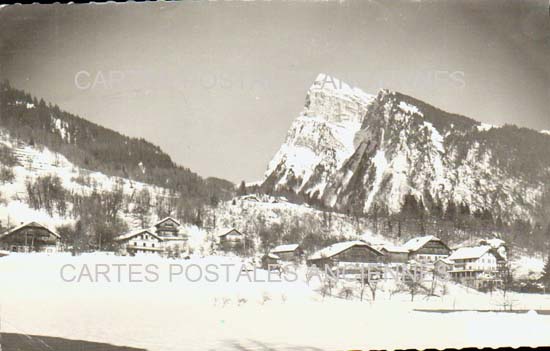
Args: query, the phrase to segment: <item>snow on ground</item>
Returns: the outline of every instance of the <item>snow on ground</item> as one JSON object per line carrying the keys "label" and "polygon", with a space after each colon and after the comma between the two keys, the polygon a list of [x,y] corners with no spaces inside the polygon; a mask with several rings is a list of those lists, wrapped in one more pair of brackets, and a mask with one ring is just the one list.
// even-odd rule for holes
{"label": "snow on ground", "polygon": [[[407,294],[399,293],[392,296],[381,291],[375,302],[362,302],[322,296],[304,281],[301,272],[296,281],[270,282],[251,282],[245,278],[236,281],[241,261],[237,258],[211,257],[195,257],[186,261],[169,260],[154,256],[125,257],[103,254],[91,254],[75,257],[64,254],[53,255],[37,254],[14,254],[0,259],[0,303],[2,307],[2,331],[53,336],[144,348],[148,350],[226,350],[251,349],[303,350],[368,349],[418,348],[525,346],[549,345],[550,316],[527,313],[466,312],[438,313],[415,312],[413,308],[497,309],[502,298],[500,293],[484,294],[452,284],[448,288],[449,293],[442,297],[426,298],[418,295],[413,303]],[[537,309],[550,308],[550,296],[540,295],[510,294],[516,308]],[[228,270],[217,270],[220,280],[208,283],[204,278],[196,282],[198,271],[208,264],[236,264]],[[84,274],[82,282],[63,282],[59,270],[64,267],[64,278],[71,280],[89,266],[93,282]],[[147,283],[145,265],[157,266],[158,280]],[[109,269],[110,284],[102,275],[95,277],[94,268]],[[183,275],[174,275],[170,282],[170,267],[177,273],[175,266],[190,273],[187,280]],[[259,270],[257,279],[267,280],[267,272]],[[121,281],[117,280],[116,264],[121,265]],[[134,274],[131,278],[129,264],[133,264]]]}
{"label": "snow on ground", "polygon": [[[216,217],[216,227],[213,234],[219,234],[228,228],[237,228],[246,233],[252,233],[256,231],[253,223],[260,218],[265,220],[266,225],[281,224],[291,225],[294,221],[299,221],[302,223],[323,223],[323,216],[327,216],[324,212],[313,208],[305,204],[296,204],[288,202],[284,197],[279,197],[256,194],[238,197],[233,200],[220,203],[218,207],[208,215]],[[336,213],[331,213],[331,217],[330,226],[325,229],[335,236],[343,236],[354,239],[360,236],[364,239],[369,241],[383,244],[389,243],[387,238],[368,230],[368,223],[365,221],[358,224],[353,222],[347,215]]]}
{"label": "snow on ground", "polygon": [[415,106],[410,104],[403,101],[400,101],[399,104],[399,108],[406,113],[411,114],[416,114],[422,116],[423,116],[422,112]]}
{"label": "snow on ground", "polygon": [[478,131],[487,131],[494,128],[499,128],[496,126],[491,124],[485,123],[480,123],[477,127]]}
{"label": "snow on ground", "polygon": [[[111,191],[120,186],[126,195],[138,192],[143,189],[148,189],[153,200],[165,190],[159,187],[119,177],[109,176],[99,172],[93,172],[79,167],[75,165],[62,155],[54,152],[45,147],[30,146],[9,136],[5,130],[0,129],[0,144],[12,149],[14,155],[20,163],[13,168],[15,182],[0,184],[0,193],[5,201],[5,205],[0,202],[0,221],[8,224],[8,217],[11,224],[32,220],[39,221],[46,225],[56,226],[70,221],[65,218],[54,215],[49,215],[46,211],[33,209],[28,206],[25,201],[27,197],[26,182],[34,180],[39,177],[50,176],[55,176],[59,177],[65,189],[79,194],[88,195],[95,189],[99,191]],[[62,127],[61,121],[56,120],[57,129]],[[128,217],[124,219],[131,221]]]}
{"label": "snow on ground", "polygon": [[538,279],[541,275],[543,271],[544,267],[544,260],[542,257],[530,256],[521,256],[512,262],[513,271],[514,275],[517,279]]}

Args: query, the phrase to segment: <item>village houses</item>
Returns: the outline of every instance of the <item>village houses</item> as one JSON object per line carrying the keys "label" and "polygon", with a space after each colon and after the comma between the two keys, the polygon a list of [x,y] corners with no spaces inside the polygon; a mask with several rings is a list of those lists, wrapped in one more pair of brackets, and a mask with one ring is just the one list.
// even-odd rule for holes
{"label": "village houses", "polygon": [[185,252],[187,245],[187,237],[179,232],[180,223],[171,217],[166,217],[153,224],[151,228],[136,229],[127,233],[114,238],[115,243],[118,245],[119,252],[132,255],[137,254],[151,254],[149,253],[163,254],[167,252]]}

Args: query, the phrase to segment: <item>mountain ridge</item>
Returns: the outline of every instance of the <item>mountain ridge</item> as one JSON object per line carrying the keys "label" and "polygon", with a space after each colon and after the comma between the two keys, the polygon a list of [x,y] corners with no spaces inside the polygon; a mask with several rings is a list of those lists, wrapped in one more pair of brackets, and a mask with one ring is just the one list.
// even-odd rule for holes
{"label": "mountain ridge", "polygon": [[[270,163],[262,187],[267,192],[294,192],[309,200],[336,210],[369,214],[376,207],[392,215],[402,212],[407,197],[412,196],[426,212],[445,212],[451,207],[466,207],[470,214],[490,216],[494,222],[511,222],[522,220],[530,222],[547,221],[549,190],[546,185],[550,179],[550,157],[545,150],[550,150],[550,137],[537,131],[509,125],[490,127],[469,117],[447,112],[415,98],[383,88],[374,96],[364,93],[363,105],[353,98],[358,90],[325,75],[320,75],[309,89],[303,111],[292,124],[282,147]],[[347,120],[360,121],[360,129],[347,129],[353,136],[353,151],[336,143],[324,142],[334,135],[333,130],[310,128],[317,123],[318,114],[331,123],[340,123],[343,115]],[[320,89],[319,79],[339,82],[343,89]],[[298,152],[306,153],[303,148],[309,149],[310,157],[302,159],[302,163],[291,162]],[[304,139],[324,141],[314,147],[300,142]],[[305,131],[298,138],[296,131]],[[345,157],[333,157],[340,153]]]}
{"label": "mountain ridge", "polygon": [[209,183],[218,184],[224,183],[224,190],[232,188],[233,184],[220,178],[203,178],[188,168],[175,164],[169,155],[163,152],[160,147],[140,138],[128,137],[118,132],[89,121],[81,117],[61,110],[56,105],[48,104],[42,99],[38,99],[23,91],[12,87],[7,80],[0,85],[0,127],[4,127],[12,136],[32,144],[37,143],[43,145],[55,152],[61,153],[78,166],[110,175],[123,177],[180,191],[182,195],[203,196]]}

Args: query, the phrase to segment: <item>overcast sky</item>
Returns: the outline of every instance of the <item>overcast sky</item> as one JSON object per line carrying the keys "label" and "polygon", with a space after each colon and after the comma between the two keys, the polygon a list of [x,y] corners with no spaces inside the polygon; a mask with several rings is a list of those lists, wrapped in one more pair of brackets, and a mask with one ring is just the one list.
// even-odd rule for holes
{"label": "overcast sky", "polygon": [[9,79],[13,85],[90,120],[128,135],[144,138],[160,146],[177,162],[205,176],[218,176],[234,181],[260,179],[269,161],[283,141],[287,130],[302,108],[307,89],[318,73],[325,72],[373,94],[385,87],[409,94],[450,112],[460,113],[484,122],[496,124],[511,123],[536,129],[550,129],[550,24],[548,1],[462,1],[412,2],[384,1],[305,2],[210,2],[109,4],[105,5],[11,6],[0,9],[0,77]]}

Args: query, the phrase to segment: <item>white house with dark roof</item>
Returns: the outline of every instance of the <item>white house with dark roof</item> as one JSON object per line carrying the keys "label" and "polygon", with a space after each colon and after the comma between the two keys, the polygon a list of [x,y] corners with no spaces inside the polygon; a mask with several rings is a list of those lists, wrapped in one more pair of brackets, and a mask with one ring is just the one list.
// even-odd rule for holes
{"label": "white house with dark roof", "polygon": [[132,254],[154,253],[158,254],[164,252],[164,243],[162,238],[149,229],[137,229],[114,238],[114,242],[118,244],[119,250],[123,253]]}
{"label": "white house with dark roof", "polygon": [[491,246],[486,245],[471,247],[463,247],[456,250],[447,258],[453,262],[453,267],[449,272],[450,276],[455,280],[466,284],[475,288],[481,288],[490,284],[498,285],[499,279],[497,279],[497,275],[499,258]]}
{"label": "white house with dark roof", "polygon": [[475,247],[466,247],[460,248],[453,252],[448,258],[448,259],[452,261],[454,266],[451,273],[468,272],[481,272],[486,271],[495,272],[497,268],[498,257],[492,252],[491,246],[477,246]]}

